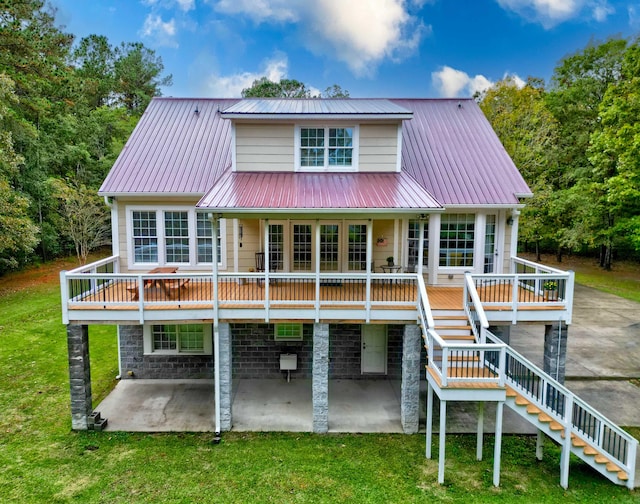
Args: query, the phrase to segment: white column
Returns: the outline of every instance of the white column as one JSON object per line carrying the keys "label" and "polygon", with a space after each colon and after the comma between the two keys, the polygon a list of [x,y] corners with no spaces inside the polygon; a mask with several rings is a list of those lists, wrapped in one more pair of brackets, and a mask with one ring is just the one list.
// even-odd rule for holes
{"label": "white column", "polygon": [[480,401],[478,405],[478,414],[477,437],[477,444],[476,457],[478,461],[481,461],[483,457],[483,442],[484,420],[484,402]]}
{"label": "white column", "polygon": [[446,425],[446,401],[442,399],[440,401],[440,421],[439,444],[439,455],[438,478],[438,484],[444,484],[445,456]]}
{"label": "white column", "polygon": [[497,401],[496,406],[495,435],[493,479],[494,486],[499,486],[500,480],[501,454],[502,434],[503,413],[504,403],[501,401]]}

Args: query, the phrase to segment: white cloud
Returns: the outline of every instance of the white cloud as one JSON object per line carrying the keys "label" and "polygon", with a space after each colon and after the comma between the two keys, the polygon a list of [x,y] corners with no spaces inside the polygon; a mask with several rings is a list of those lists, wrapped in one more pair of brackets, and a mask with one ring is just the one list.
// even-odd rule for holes
{"label": "white cloud", "polygon": [[157,14],[148,14],[140,31],[140,36],[152,39],[157,46],[178,47],[178,45],[175,39],[176,31],[175,20],[173,19],[166,22]]}
{"label": "white cloud", "polygon": [[173,9],[176,4],[180,10],[187,12],[195,8],[195,0],[141,0],[141,4],[154,8],[156,7],[161,8],[168,10]]}
{"label": "white cloud", "polygon": [[640,16],[635,6],[629,6],[627,9],[629,24],[632,27],[636,27],[640,25]]}
{"label": "white cloud", "polygon": [[362,0],[319,0],[311,1],[289,0],[217,0],[214,5],[219,12],[236,15],[246,15],[256,23],[271,22],[296,23],[307,47],[317,53],[329,55],[343,62],[357,75],[372,75],[378,64],[386,59],[399,59],[415,51],[420,41],[430,30],[416,17],[411,14],[411,10],[420,8],[427,0],[380,0],[363,2]]}
{"label": "white cloud", "polygon": [[448,66],[443,66],[440,70],[432,73],[432,81],[440,96],[445,97],[468,97],[472,96],[477,92],[481,92],[492,86],[493,82],[483,75],[470,76],[465,72],[453,68]]}
{"label": "white cloud", "polygon": [[586,16],[591,18],[599,22],[605,21],[607,17],[615,11],[608,3],[607,0],[497,0],[500,6],[505,9],[510,10],[530,21],[540,23],[545,29],[549,29],[557,25],[570,19]]}
{"label": "white cloud", "polygon": [[287,77],[288,65],[288,60],[285,54],[278,52],[275,56],[263,63],[262,71],[256,72],[243,72],[226,76],[215,74],[210,75],[205,79],[203,92],[205,96],[221,98],[236,98],[241,96],[242,90],[251,86],[255,80],[265,76],[271,81],[278,82],[282,79]]}

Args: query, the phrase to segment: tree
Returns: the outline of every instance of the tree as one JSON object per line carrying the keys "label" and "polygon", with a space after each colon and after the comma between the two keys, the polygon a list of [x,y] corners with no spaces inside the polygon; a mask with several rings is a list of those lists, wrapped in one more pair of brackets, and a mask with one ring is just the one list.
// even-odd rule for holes
{"label": "tree", "polygon": [[619,79],[609,85],[599,107],[600,128],[592,132],[588,155],[593,168],[587,187],[596,205],[592,210],[599,218],[601,225],[593,227],[597,241],[604,245],[605,251],[602,266],[607,269],[611,269],[612,257],[612,250],[621,237],[628,239],[636,250],[640,251],[640,124],[637,120],[640,116],[640,47],[637,41],[626,49],[621,65]]}
{"label": "tree", "polygon": [[558,122],[560,130],[560,141],[558,147],[558,176],[554,178],[554,190],[564,193],[563,198],[556,201],[582,201],[592,211],[585,213],[581,207],[573,206],[563,213],[563,221],[560,225],[559,234],[575,246],[583,245],[600,247],[600,265],[610,269],[613,243],[609,238],[613,232],[613,221],[608,211],[601,188],[604,178],[594,172],[592,163],[587,153],[594,134],[601,130],[600,108],[609,87],[616,84],[622,77],[621,67],[627,45],[625,39],[613,38],[603,43],[591,43],[582,51],[563,59],[554,72],[551,89],[547,96],[547,103]]}
{"label": "tree", "polygon": [[340,86],[335,84],[327,88],[322,95],[318,94],[314,95],[312,90],[307,88],[305,84],[297,80],[291,79],[283,79],[278,82],[271,81],[267,77],[263,77],[254,81],[251,87],[243,89],[241,94],[243,98],[322,98],[342,98],[349,97],[349,91],[343,90]]}
{"label": "tree", "polygon": [[113,98],[115,82],[114,69],[114,50],[106,37],[99,35],[90,35],[81,40],[73,50],[71,56],[71,63],[76,67],[76,72],[82,83],[82,93],[90,108],[97,108],[108,104]]}
{"label": "tree", "polygon": [[110,243],[111,238],[110,225],[110,216],[103,202],[92,189],[88,189],[84,186],[74,187],[59,179],[51,179],[53,194],[60,200],[60,213],[61,217],[59,225],[65,236],[72,241],[78,258],[81,264],[85,264],[90,251],[100,246]]}
{"label": "tree", "polygon": [[38,230],[29,217],[28,213],[29,203],[28,199],[10,186],[9,180],[17,176],[20,166],[25,159],[14,151],[12,135],[4,126],[6,118],[9,113],[11,103],[17,102],[13,87],[13,82],[6,75],[0,74],[0,123],[2,127],[0,133],[0,273],[18,266],[21,258],[30,253],[38,242],[37,234]]}
{"label": "tree", "polygon": [[172,75],[162,76],[164,68],[161,57],[157,56],[153,50],[146,48],[142,43],[123,43],[115,49],[114,74],[115,83],[114,88],[117,103],[125,106],[129,112],[140,116],[153,96],[161,96],[161,87],[172,85]]}

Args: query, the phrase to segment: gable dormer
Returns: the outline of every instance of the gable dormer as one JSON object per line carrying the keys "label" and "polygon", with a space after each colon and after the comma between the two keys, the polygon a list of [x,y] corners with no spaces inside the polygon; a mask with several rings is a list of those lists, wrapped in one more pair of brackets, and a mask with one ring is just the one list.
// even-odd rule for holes
{"label": "gable dormer", "polygon": [[244,99],[221,112],[221,116],[232,121],[233,127],[232,157],[234,172],[399,172],[401,164],[402,136],[402,122],[412,118],[413,112],[386,99]]}

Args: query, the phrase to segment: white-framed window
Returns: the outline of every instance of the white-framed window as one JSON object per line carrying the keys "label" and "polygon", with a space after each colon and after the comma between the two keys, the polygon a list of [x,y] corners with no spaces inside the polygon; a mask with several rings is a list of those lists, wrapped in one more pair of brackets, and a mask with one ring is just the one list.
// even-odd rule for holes
{"label": "white-framed window", "polygon": [[[213,256],[213,232],[207,213],[197,212],[193,207],[178,207],[156,208],[140,206],[128,206],[127,233],[130,238],[127,245],[128,256],[130,260],[129,267],[147,267],[167,264],[174,265],[211,265]],[[226,221],[221,219],[218,226],[218,235],[216,240],[218,263],[221,268],[225,267],[226,260],[224,242],[226,234]]]}
{"label": "white-framed window", "polygon": [[144,354],[162,354],[175,355],[179,354],[192,355],[199,354],[208,355],[212,355],[212,332],[211,325],[199,324],[156,324],[144,326],[143,334]]}
{"label": "white-framed window", "polygon": [[303,323],[279,323],[274,325],[274,341],[303,341]]}
{"label": "white-framed window", "polygon": [[439,266],[444,267],[471,268],[474,264],[475,234],[475,214],[442,214],[440,220],[440,239]]}
{"label": "white-framed window", "polygon": [[348,226],[348,231],[347,262],[348,271],[365,271],[367,267],[367,224],[361,223],[350,223]]}
{"label": "white-framed window", "polygon": [[305,125],[296,127],[296,167],[301,171],[356,171],[357,167],[359,129],[357,125]]}

